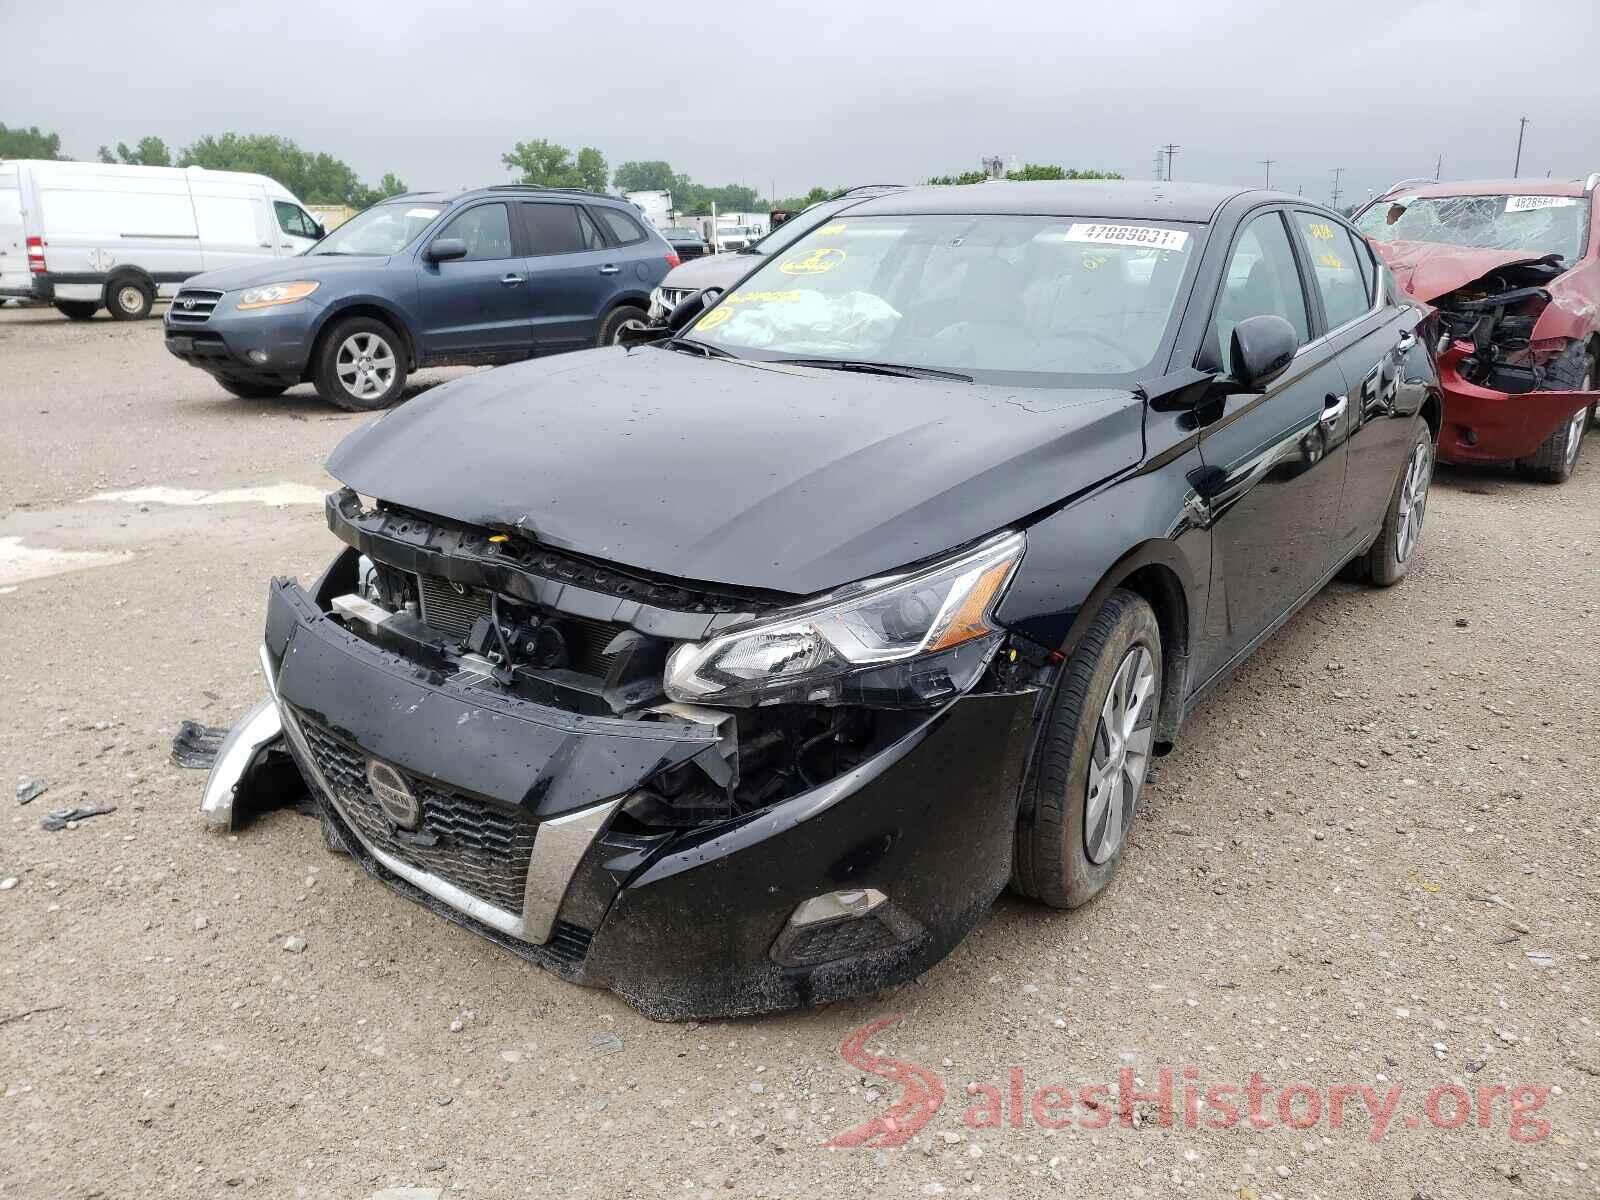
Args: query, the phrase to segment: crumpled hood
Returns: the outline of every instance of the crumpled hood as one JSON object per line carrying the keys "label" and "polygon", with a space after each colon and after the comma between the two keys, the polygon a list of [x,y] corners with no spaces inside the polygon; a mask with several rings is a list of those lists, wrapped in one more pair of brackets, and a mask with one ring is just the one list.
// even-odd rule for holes
{"label": "crumpled hood", "polygon": [[265,259],[259,262],[205,272],[185,280],[185,287],[230,291],[272,283],[302,280],[321,280],[359,269],[381,269],[389,264],[389,257],[329,255],[311,256],[298,255],[285,258]]}
{"label": "crumpled hood", "polygon": [[733,253],[729,252],[690,259],[670,271],[662,282],[661,287],[676,289],[699,289],[709,287],[727,288],[763,262],[764,258],[759,255]]}
{"label": "crumpled hood", "polygon": [[655,347],[585,351],[483,372],[433,389],[350,435],[327,461],[329,473],[364,495],[479,526],[519,527],[548,545],[685,580],[811,594],[935,555],[1024,518],[1139,462],[1143,452],[1143,401],[1131,391],[1015,388],[882,377],[708,359]]}
{"label": "crumpled hood", "polygon": [[1545,261],[1545,257],[1520,251],[1455,246],[1447,244],[1405,240],[1386,242],[1369,239],[1406,293],[1425,303],[1429,303],[1493,272],[1514,265],[1535,264]]}

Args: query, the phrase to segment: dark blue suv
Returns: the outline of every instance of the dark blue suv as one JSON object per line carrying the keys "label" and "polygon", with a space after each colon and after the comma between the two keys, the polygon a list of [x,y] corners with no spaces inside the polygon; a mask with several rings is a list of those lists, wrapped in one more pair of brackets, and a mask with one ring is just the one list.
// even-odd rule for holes
{"label": "dark blue suv", "polygon": [[450,193],[408,193],[367,209],[297,257],[208,272],[189,279],[174,299],[165,321],[166,346],[175,356],[214,375],[223,388],[244,398],[270,397],[303,380],[313,381],[323,399],[350,410],[382,409],[399,399],[409,370],[427,366],[495,363],[613,343],[624,329],[644,326],[651,291],[680,260],[666,242],[627,201],[587,191],[506,185]]}

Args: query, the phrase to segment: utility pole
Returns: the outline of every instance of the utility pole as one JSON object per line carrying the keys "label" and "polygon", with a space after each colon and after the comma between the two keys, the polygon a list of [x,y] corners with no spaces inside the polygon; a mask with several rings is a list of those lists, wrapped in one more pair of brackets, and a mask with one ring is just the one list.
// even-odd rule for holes
{"label": "utility pole", "polygon": [[1337,211],[1339,207],[1339,199],[1341,195],[1340,180],[1340,176],[1346,168],[1341,167],[1333,168],[1333,178],[1330,207],[1334,208]]}
{"label": "utility pole", "polygon": [[1173,178],[1172,167],[1172,160],[1174,155],[1182,150],[1181,146],[1169,143],[1162,148],[1166,158],[1166,170],[1165,179],[1170,182]]}
{"label": "utility pole", "polygon": [[1163,158],[1162,151],[1158,148],[1155,153],[1154,158],[1154,178],[1158,181],[1163,181]]}
{"label": "utility pole", "polygon": [[1437,181],[1441,178],[1442,164],[1442,152],[1436,159],[1435,181]]}
{"label": "utility pole", "polygon": [[1516,154],[1513,173],[1513,178],[1517,178],[1520,170],[1520,160],[1523,144],[1523,140],[1525,129],[1530,120],[1524,116],[1520,118]]}
{"label": "utility pole", "polygon": [[1266,160],[1259,160],[1265,168],[1265,182],[1264,186],[1270,190],[1270,175],[1271,167],[1278,160],[1268,159]]}

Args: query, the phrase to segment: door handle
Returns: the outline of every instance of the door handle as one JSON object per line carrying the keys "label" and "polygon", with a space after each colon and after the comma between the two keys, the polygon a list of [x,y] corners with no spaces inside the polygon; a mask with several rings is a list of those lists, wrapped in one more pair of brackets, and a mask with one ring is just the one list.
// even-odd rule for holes
{"label": "door handle", "polygon": [[1408,331],[1400,335],[1395,344],[1395,348],[1396,352],[1404,354],[1410,351],[1416,344],[1417,339],[1414,332]]}
{"label": "door handle", "polygon": [[1328,394],[1325,398],[1325,406],[1321,421],[1323,425],[1331,429],[1336,425],[1339,419],[1346,411],[1348,404],[1348,396]]}
{"label": "door handle", "polygon": [[619,266],[612,264],[607,264],[599,268],[599,273],[604,275],[617,274],[620,270]]}
{"label": "door handle", "polygon": [[272,243],[268,242],[261,242],[257,244],[262,248],[272,248]]}
{"label": "door handle", "polygon": [[509,273],[501,277],[500,281],[502,285],[509,286],[516,286],[521,284],[524,280],[522,276]]}

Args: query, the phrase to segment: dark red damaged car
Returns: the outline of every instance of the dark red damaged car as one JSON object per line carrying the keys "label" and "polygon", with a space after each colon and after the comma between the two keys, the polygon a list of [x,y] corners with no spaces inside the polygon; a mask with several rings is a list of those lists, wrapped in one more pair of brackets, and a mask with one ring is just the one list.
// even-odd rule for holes
{"label": "dark red damaged car", "polygon": [[1439,461],[1468,464],[1513,462],[1532,478],[1559,484],[1571,475],[1600,396],[1600,216],[1593,202],[1600,173],[1581,181],[1534,179],[1398,184],[1360,210],[1354,221],[1387,263],[1406,295],[1437,312],[1441,336],[1438,365],[1445,399],[1444,425],[1437,444]]}

